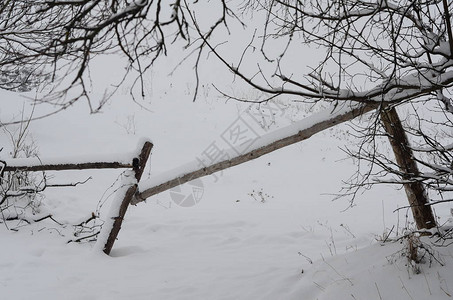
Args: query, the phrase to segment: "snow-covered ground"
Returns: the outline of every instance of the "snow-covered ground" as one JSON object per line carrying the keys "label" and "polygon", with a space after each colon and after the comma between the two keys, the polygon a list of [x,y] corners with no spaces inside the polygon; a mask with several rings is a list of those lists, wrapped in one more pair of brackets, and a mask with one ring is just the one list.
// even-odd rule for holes
{"label": "snow-covered ground", "polygon": [[[449,299],[453,294],[453,247],[432,248],[443,267],[436,260],[420,265],[421,273],[416,275],[401,254],[405,242],[380,242],[391,229],[391,238],[412,222],[407,210],[393,211],[406,205],[404,191],[383,185],[358,196],[352,208],[346,198],[332,201],[341,188],[341,182],[354,173],[355,166],[338,147],[354,142],[343,125],[342,130],[332,129],[314,136],[308,140],[214,175],[203,178],[199,182],[159,194],[129,209],[110,257],[95,251],[92,243],[66,243],[73,238],[73,225],[87,219],[102,202],[101,218],[106,215],[115,190],[113,186],[121,172],[117,170],[99,170],[48,172],[50,184],[77,182],[92,177],[87,183],[74,187],[46,189],[38,217],[51,213],[61,226],[49,219],[21,227],[18,232],[8,230],[4,224],[0,224],[0,299]],[[151,178],[196,159],[204,159],[213,146],[229,147],[225,133],[241,117],[259,136],[304,117],[307,113],[293,107],[273,106],[277,124],[261,123],[245,112],[248,106],[214,98],[212,91],[204,90],[197,102],[191,103],[191,87],[161,80],[148,88],[149,96],[142,103],[149,111],[131,102],[126,92],[117,94],[101,113],[89,116],[86,103],[78,103],[68,110],[32,123],[30,130],[42,158],[110,157],[132,152],[143,138],[152,139],[155,148],[142,180]],[[0,120],[6,122],[21,112],[23,99],[13,93],[1,92]],[[178,206],[175,202],[179,195],[190,195],[195,188],[198,204],[187,207]],[[450,218],[451,203],[435,207],[441,224]],[[0,137],[0,159],[7,159],[10,142],[3,133]],[[37,107],[35,116],[45,109]],[[435,239],[424,238],[428,245]],[[10,228],[17,224],[8,222]]]}

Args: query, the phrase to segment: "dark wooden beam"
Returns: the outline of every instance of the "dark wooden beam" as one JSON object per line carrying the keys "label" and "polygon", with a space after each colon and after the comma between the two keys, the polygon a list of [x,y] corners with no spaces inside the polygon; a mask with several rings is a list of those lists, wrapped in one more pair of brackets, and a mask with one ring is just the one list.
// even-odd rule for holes
{"label": "dark wooden beam", "polygon": [[[105,245],[104,244],[103,252],[108,255],[109,255],[120,230],[125,215],[128,207],[130,204],[137,190],[137,184],[134,184],[128,188],[122,201],[117,215],[113,216],[114,222]],[[149,142],[145,142],[141,151],[138,157],[134,158],[132,163],[135,176],[137,183],[139,182],[145,168],[149,155],[150,155],[153,144]]]}
{"label": "dark wooden beam", "polygon": [[3,170],[7,172],[14,171],[54,171],[71,170],[94,169],[100,169],[123,168],[131,168],[133,167],[132,163],[112,162],[96,162],[76,163],[54,164],[31,165],[21,164],[14,164],[14,160],[12,164],[7,163]]}

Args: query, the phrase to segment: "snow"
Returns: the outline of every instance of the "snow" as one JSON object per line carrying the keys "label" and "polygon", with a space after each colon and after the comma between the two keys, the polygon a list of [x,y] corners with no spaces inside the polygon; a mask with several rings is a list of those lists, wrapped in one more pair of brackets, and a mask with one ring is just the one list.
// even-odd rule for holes
{"label": "snow", "polygon": [[[357,166],[338,148],[355,144],[346,126],[340,125],[303,141],[246,163],[202,179],[202,198],[195,206],[181,208],[172,199],[172,193],[189,194],[195,192],[190,184],[160,194],[129,208],[110,256],[100,253],[108,231],[101,232],[98,243],[74,243],[74,225],[88,219],[92,212],[98,212],[108,228],[127,187],[134,183],[131,171],[111,170],[81,170],[48,172],[48,183],[65,183],[82,181],[91,176],[92,180],[75,187],[46,189],[38,215],[51,214],[62,226],[49,219],[27,225],[8,222],[9,227],[19,227],[16,233],[0,223],[0,299],[324,299],[450,299],[453,294],[453,246],[433,247],[443,266],[436,262],[420,264],[421,274],[414,274],[405,257],[401,256],[405,241],[381,241],[414,226],[409,211],[396,209],[407,205],[404,191],[393,186],[380,185],[357,197],[353,205],[346,199],[333,200],[341,187],[341,182],[353,174]],[[216,98],[207,88],[202,90],[200,99],[192,103],[193,84],[187,83],[187,72],[170,78],[156,65],[152,82],[145,82],[150,95],[140,103],[153,111],[142,109],[130,101],[128,90],[113,97],[100,114],[89,115],[86,103],[81,102],[59,113],[32,123],[31,134],[39,148],[39,156],[49,163],[103,160],[121,160],[128,163],[146,139],[152,139],[154,147],[140,186],[141,190],[198,167],[198,157],[232,125],[246,106]],[[304,109],[293,114],[286,109],[270,129],[270,135],[261,131],[253,147],[259,147],[284,135],[290,135],[330,115],[330,110],[307,119]],[[24,99],[13,93],[1,91],[0,121],[7,122],[19,115]],[[108,86],[121,65],[109,63],[90,71]],[[435,206],[439,224],[450,223],[452,203],[444,203]],[[9,161],[10,141],[6,135],[0,134],[0,159]],[[438,76],[439,82],[452,80],[453,72],[447,72]],[[44,115],[50,108],[36,106],[36,116]],[[210,75],[223,80],[214,63]],[[424,237],[424,242],[430,246],[436,239]],[[337,113],[344,113],[347,107],[338,107]],[[96,88],[102,92],[102,84],[97,81]],[[406,82],[415,82],[416,78],[406,78]],[[248,95],[250,91],[236,91]]]}
{"label": "snow", "polygon": [[60,157],[57,155],[50,157],[40,157],[18,158],[11,159],[6,156],[4,158],[0,151],[0,160],[4,161],[8,167],[26,166],[57,165],[72,164],[95,163],[118,163],[131,166],[133,158],[137,157],[141,150],[145,142],[149,141],[152,143],[149,138],[142,138],[138,140],[137,147],[134,151],[126,151],[122,153],[115,153],[109,152],[93,154],[79,155],[72,155],[64,157]]}
{"label": "snow", "polygon": [[97,240],[94,247],[95,251],[101,252],[106,244],[110,233],[113,227],[114,222],[115,218],[119,216],[120,208],[123,200],[124,200],[126,193],[130,187],[137,183],[135,176],[135,172],[132,170],[128,170],[121,175],[120,186],[115,192],[115,196],[110,205],[110,209],[105,218],[105,221],[100,232],[97,237]]}
{"label": "snow", "polygon": [[75,155],[64,157],[48,157],[44,158],[38,157],[23,158],[9,159],[4,159],[6,165],[11,167],[24,166],[56,165],[71,164],[93,163],[100,162],[116,162],[124,164],[131,164],[134,156],[130,153],[107,153],[103,154],[99,154],[87,155],[79,156]]}
{"label": "snow", "polygon": [[[308,288],[306,283],[315,284],[318,289],[311,289],[312,293],[306,298],[313,299],[439,299],[447,299],[451,296],[450,276],[443,267],[436,263],[429,269],[424,269],[422,274],[414,274],[408,269],[406,260],[401,257],[401,243],[394,243],[385,245],[376,244],[356,252],[337,256],[330,259],[322,259],[301,276],[305,278],[298,292]],[[442,248],[440,257],[447,257],[450,253]]]}
{"label": "snow", "polygon": [[[401,230],[405,225],[405,211],[392,212],[396,208],[405,205],[404,191],[382,186],[359,196],[354,207],[347,209],[349,202],[345,200],[332,201],[332,194],[338,192],[341,182],[354,171],[354,166],[338,148],[349,141],[347,136],[331,129],[298,144],[290,146],[255,160],[203,179],[204,195],[197,205],[185,209],[173,203],[169,192],[152,197],[147,202],[130,207],[110,257],[98,251],[106,234],[102,232],[97,245],[66,243],[72,237],[72,224],[77,224],[96,209],[99,199],[106,202],[101,209],[101,218],[109,223],[126,186],[109,188],[121,172],[117,170],[69,171],[51,173],[55,182],[69,182],[92,176],[92,180],[81,186],[62,189],[48,189],[42,205],[42,214],[49,212],[57,220],[66,224],[65,229],[48,219],[22,227],[18,232],[9,231],[1,224],[0,234],[2,238],[0,283],[2,298],[9,299],[302,299],[355,299],[381,298],[386,299],[421,299],[448,299],[447,293],[452,294],[451,247],[437,248],[447,266],[421,264],[422,274],[412,274],[404,259],[397,254],[404,246],[398,242],[381,244],[378,240],[394,226]],[[56,153],[78,154],[122,152],[129,153],[143,144],[142,136],[151,137],[154,143],[153,154],[143,177],[152,180],[162,179],[161,174],[194,159],[237,118],[237,106],[229,104],[192,104],[191,100],[174,103],[161,99],[154,102],[155,112],[151,113],[124,106],[120,103],[110,105],[103,114],[92,117],[76,107],[70,113],[54,116],[34,124],[33,135],[40,147],[40,156],[52,158]],[[119,118],[135,112],[137,135],[130,135],[114,123]],[[450,203],[436,209],[438,217],[448,220]],[[96,138],[102,135],[116,138],[112,141]],[[304,128],[302,120],[293,130]],[[273,126],[273,132],[287,131]],[[8,141],[1,140],[6,152]],[[82,134],[87,142],[79,143]],[[80,130],[80,124],[91,130]],[[12,111],[15,104],[8,102]],[[191,187],[183,186],[182,192]]]}

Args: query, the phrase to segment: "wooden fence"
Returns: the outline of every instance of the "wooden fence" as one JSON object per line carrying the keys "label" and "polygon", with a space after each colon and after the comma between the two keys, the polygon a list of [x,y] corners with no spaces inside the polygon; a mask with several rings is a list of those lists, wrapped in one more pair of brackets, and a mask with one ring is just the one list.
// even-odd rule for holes
{"label": "wooden fence", "polygon": [[319,118],[319,116],[309,117],[298,125],[294,124],[290,125],[291,129],[297,129],[286,132],[286,130],[274,140],[250,150],[246,153],[240,154],[223,161],[207,166],[203,166],[196,170],[189,172],[183,172],[171,180],[160,182],[139,192],[138,186],[153,145],[151,142],[145,142],[140,152],[132,159],[131,163],[126,164],[118,162],[92,162],[77,164],[52,164],[28,167],[25,165],[9,165],[4,168],[4,171],[24,170],[31,171],[58,170],[90,169],[109,168],[131,168],[135,173],[136,183],[129,186],[117,210],[109,216],[113,221],[108,237],[103,247],[104,253],[109,254],[117,237],[127,209],[130,204],[134,205],[154,195],[200,177],[206,176],[225,169],[241,164],[282,148],[309,138],[313,135],[326,129],[355,118],[377,108],[379,104],[373,103],[374,104],[353,105],[339,109],[327,109],[324,113],[323,118]]}
{"label": "wooden fence", "polygon": [[4,165],[0,172],[27,171],[35,172],[38,171],[52,171],[73,170],[96,169],[113,169],[122,168],[127,169],[129,168],[133,170],[135,174],[136,183],[128,189],[116,215],[111,217],[115,220],[114,221],[107,240],[103,248],[104,253],[109,254],[117,237],[128,206],[137,191],[137,187],[142,175],[153,146],[152,142],[146,141],[143,145],[140,152],[136,156],[131,159],[130,163],[116,162],[93,162],[71,163],[56,163],[31,165],[24,160],[12,160],[9,162],[3,162]]}

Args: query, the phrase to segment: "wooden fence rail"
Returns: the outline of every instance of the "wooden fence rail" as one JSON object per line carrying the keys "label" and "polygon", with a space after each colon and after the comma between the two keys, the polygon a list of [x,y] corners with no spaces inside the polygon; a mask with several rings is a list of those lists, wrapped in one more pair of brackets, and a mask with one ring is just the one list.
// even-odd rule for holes
{"label": "wooden fence rail", "polygon": [[26,164],[14,164],[14,160],[12,160],[12,163],[7,163],[3,169],[3,171],[9,172],[14,171],[53,171],[72,170],[95,169],[106,169],[127,168],[131,168],[133,167],[132,163],[114,162],[95,162],[75,163],[53,164],[43,164],[31,166]]}
{"label": "wooden fence rail", "polygon": [[307,139],[315,134],[324,130],[353,119],[377,108],[378,104],[357,105],[333,112],[326,110],[330,114],[324,119],[314,120],[305,128],[300,130],[293,134],[283,135],[276,140],[270,143],[223,161],[207,166],[202,166],[197,169],[178,176],[167,181],[158,183],[141,191],[137,192],[135,196],[132,200],[131,204],[135,205],[154,195],[161,193],[177,186],[201,177],[210,175],[214,173],[255,159],[284,147],[288,146]]}

